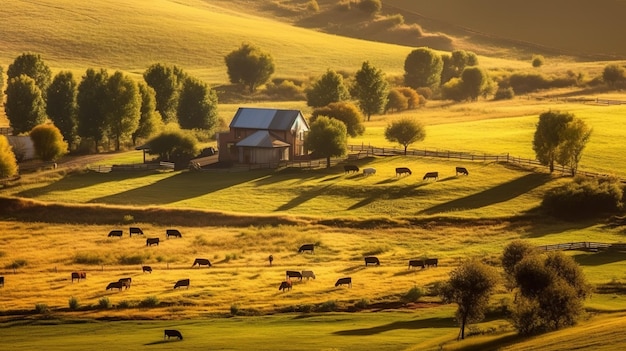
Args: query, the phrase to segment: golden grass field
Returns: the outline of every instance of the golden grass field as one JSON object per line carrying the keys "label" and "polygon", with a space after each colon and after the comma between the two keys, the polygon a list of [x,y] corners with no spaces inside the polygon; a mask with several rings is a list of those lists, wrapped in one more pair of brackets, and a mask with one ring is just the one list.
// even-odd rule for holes
{"label": "golden grass field", "polygon": [[[450,271],[465,258],[479,257],[497,266],[503,246],[510,240],[521,238],[538,245],[578,241],[623,242],[624,228],[608,226],[606,218],[568,223],[537,215],[543,192],[568,180],[540,169],[514,167],[495,163],[400,157],[371,157],[359,161],[360,166],[376,166],[377,176],[345,175],[341,166],[304,172],[290,170],[225,173],[183,171],[106,174],[61,168],[24,175],[18,183],[0,189],[1,203],[0,273],[6,280],[0,291],[0,313],[6,341],[12,350],[103,349],[116,334],[120,349],[171,349],[173,344],[185,349],[328,350],[561,350],[570,349],[611,350],[624,348],[624,294],[598,290],[586,303],[588,314],[577,327],[522,340],[499,311],[514,297],[501,285],[493,298],[487,320],[474,326],[477,335],[456,343],[458,329],[452,318],[456,306],[444,305],[431,292],[432,284],[447,278]],[[88,67],[121,70],[138,78],[154,62],[174,64],[214,86],[228,84],[223,57],[246,40],[271,54],[276,62],[276,77],[307,81],[330,69],[354,73],[367,59],[391,78],[402,76],[404,58],[414,47],[345,37],[323,28],[324,17],[316,18],[320,31],[292,26],[302,19],[305,1],[272,2],[179,0],[131,1],[7,0],[0,4],[5,20],[0,21],[0,65],[5,68],[22,52],[40,53],[53,71],[72,70],[78,78]],[[580,167],[584,170],[626,177],[624,130],[626,107],[562,102],[562,97],[572,96],[626,100],[622,91],[578,90],[542,92],[506,101],[451,104],[431,100],[421,109],[371,118],[362,137],[351,138],[348,143],[394,147],[382,137],[385,126],[395,118],[414,116],[425,124],[428,137],[410,148],[534,157],[531,142],[538,115],[552,108],[571,112],[594,128]],[[484,39],[498,23],[481,20],[482,41],[460,36],[452,40],[465,48],[480,48],[480,64],[496,76],[510,71],[531,71],[529,52]],[[591,283],[600,288],[612,284],[621,287],[626,279],[626,262],[620,252],[572,253]],[[599,76],[608,63],[624,61],[593,61],[584,49],[567,56],[569,42],[558,41],[564,46],[546,49],[547,61],[538,71],[550,76],[578,72],[590,80]],[[425,30],[440,30],[445,22],[458,20],[452,10],[445,19],[432,2],[385,0],[385,5],[403,10],[407,19],[417,10],[428,19]],[[251,101],[219,105],[219,116],[227,123],[240,105],[300,109],[306,115],[312,111],[304,101]],[[318,279],[294,283],[293,291],[277,291],[286,270],[313,269]],[[140,151],[106,155],[91,166],[141,162]],[[409,258],[439,257],[440,267],[409,271]],[[624,58],[623,53],[604,51],[611,43],[575,36],[606,57]],[[173,325],[186,333],[184,343],[162,341],[162,329]],[[132,276],[132,288],[121,292],[103,290],[108,282]],[[160,246],[146,246],[145,237],[128,235],[128,226],[141,226],[148,237],[160,237]],[[416,303],[402,298],[414,286],[427,293]],[[433,169],[442,172],[439,182],[424,182],[420,175]],[[353,288],[333,287],[337,277],[352,276]],[[394,167],[409,166],[415,173],[402,179],[395,176]],[[212,268],[190,268],[196,257],[211,259]],[[302,243],[317,243],[315,254],[297,254]],[[364,267],[363,256],[378,256],[382,266]],[[166,228],[179,228],[183,239],[165,239]],[[71,271],[86,270],[87,280],[71,282]],[[190,289],[172,290],[175,281],[190,278]],[[456,176],[453,171],[456,165],[468,166],[470,177]],[[333,1],[319,1],[322,12],[332,13]],[[111,229],[124,229],[123,238],[107,238]],[[617,24],[602,18],[606,26],[578,26],[601,30]],[[528,22],[537,11],[519,12],[520,18]],[[49,313],[35,313],[36,304],[48,305]],[[72,296],[80,306],[73,312],[67,305]],[[140,271],[143,264],[154,267],[152,275]],[[110,301],[111,308],[97,307],[104,297]],[[0,127],[9,124],[0,111]],[[266,258],[272,253],[275,259],[271,268]],[[341,313],[321,312],[332,307]]]}

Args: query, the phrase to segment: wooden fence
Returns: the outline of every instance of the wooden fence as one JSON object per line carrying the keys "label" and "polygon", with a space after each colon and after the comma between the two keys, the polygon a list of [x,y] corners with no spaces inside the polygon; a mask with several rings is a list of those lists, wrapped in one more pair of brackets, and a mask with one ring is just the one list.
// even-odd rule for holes
{"label": "wooden fence", "polygon": [[590,251],[594,252],[604,250],[617,250],[622,251],[626,250],[626,243],[617,243],[609,244],[611,243],[588,242],[571,242],[569,243],[563,243],[559,244],[547,245],[538,246],[538,249],[545,251],[560,251],[571,250],[586,251]]}

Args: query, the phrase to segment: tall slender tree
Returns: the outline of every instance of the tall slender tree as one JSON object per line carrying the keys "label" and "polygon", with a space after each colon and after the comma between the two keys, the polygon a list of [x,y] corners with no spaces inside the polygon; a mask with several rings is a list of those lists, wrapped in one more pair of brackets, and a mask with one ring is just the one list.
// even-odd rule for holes
{"label": "tall slender tree", "polygon": [[91,68],[86,71],[78,87],[77,97],[78,111],[78,135],[84,138],[92,139],[95,144],[95,151],[99,153],[99,145],[106,133],[106,117],[107,91],[108,72],[104,69],[97,71]]}
{"label": "tall slender tree", "polygon": [[15,59],[13,63],[8,66],[7,74],[9,79],[24,75],[31,77],[37,86],[41,91],[43,99],[46,100],[45,94],[52,78],[52,74],[50,68],[45,63],[40,54],[27,53],[23,53]]}
{"label": "tall slender tree", "polygon": [[183,70],[174,65],[169,65],[159,63],[151,65],[144,73],[143,76],[146,83],[153,88],[156,94],[156,109],[160,114],[165,123],[176,121],[178,102],[178,96],[186,75]]}
{"label": "tall slender tree", "polygon": [[218,120],[217,107],[217,95],[215,91],[210,88],[207,84],[195,78],[187,77],[184,81],[179,97],[178,114],[178,118],[181,128],[186,129],[211,129],[216,125]]}
{"label": "tall slender tree", "polygon": [[133,132],[137,130],[141,113],[141,98],[138,87],[134,80],[117,70],[107,81],[106,93],[107,99],[105,107],[105,123],[110,137],[115,140],[115,147],[116,151],[120,151],[120,145],[122,140],[130,139]]}
{"label": "tall slender tree", "polygon": [[45,111],[45,102],[42,96],[41,91],[31,77],[25,75],[21,75],[10,79],[6,90],[7,98],[5,105],[5,112],[15,135],[28,132],[37,125],[44,123],[47,118]]}
{"label": "tall slender tree", "polygon": [[132,133],[132,139],[133,145],[136,145],[137,139],[142,138],[147,139],[157,132],[163,124],[159,113],[156,109],[156,94],[153,88],[152,88],[142,81],[138,83],[139,92],[141,96],[141,113],[138,128]]}
{"label": "tall slender tree", "polygon": [[46,111],[49,117],[57,128],[58,128],[71,149],[74,145],[75,140],[77,136],[77,127],[78,123],[77,116],[78,109],[77,102],[77,83],[73,76],[72,72],[68,71],[62,71],[57,74],[48,88],[47,95],[48,97],[46,107]]}
{"label": "tall slender tree", "polygon": [[362,64],[361,69],[356,72],[354,85],[352,91],[352,96],[358,100],[360,108],[366,116],[368,122],[370,119],[372,114],[378,113],[382,113],[387,103],[387,98],[389,90],[389,86],[385,79],[383,71],[378,69],[367,61]]}

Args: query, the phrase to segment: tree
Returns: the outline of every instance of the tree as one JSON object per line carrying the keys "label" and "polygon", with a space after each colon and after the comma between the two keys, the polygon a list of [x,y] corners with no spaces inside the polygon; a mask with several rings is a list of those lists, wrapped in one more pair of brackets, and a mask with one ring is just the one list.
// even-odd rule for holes
{"label": "tree", "polygon": [[460,50],[453,50],[450,55],[445,54],[440,57],[442,57],[443,65],[441,77],[441,84],[444,84],[453,78],[459,78],[464,69],[469,66],[478,66],[478,58],[476,54],[472,52],[468,51]]}
{"label": "tree", "polygon": [[130,77],[126,76],[120,71],[116,71],[108,80],[106,84],[106,92],[105,119],[106,128],[111,138],[115,140],[115,150],[119,152],[121,141],[130,138],[133,132],[138,128],[141,111],[141,98],[137,84]]}
{"label": "tree", "polygon": [[363,123],[363,116],[355,105],[349,102],[335,102],[323,107],[320,107],[313,110],[311,118],[312,123],[317,117],[322,116],[330,117],[338,120],[342,122],[346,125],[347,132],[352,138],[363,134],[365,130]]}
{"label": "tree", "polygon": [[234,84],[242,84],[248,87],[251,93],[255,91],[258,86],[266,83],[274,72],[275,68],[272,57],[268,54],[263,52],[258,48],[247,43],[243,43],[239,49],[233,51],[224,57],[230,82]]}
{"label": "tree", "polygon": [[147,142],[150,146],[149,153],[154,155],[158,155],[161,160],[175,162],[178,168],[182,166],[186,166],[193,157],[198,154],[197,140],[191,134],[180,131],[171,131],[167,132],[163,132]]}
{"label": "tree", "polygon": [[557,160],[559,164],[569,167],[572,176],[576,175],[579,163],[584,149],[591,136],[592,129],[586,125],[586,123],[580,119],[575,118],[567,124],[567,126],[562,136],[562,142],[558,149]]}
{"label": "tree", "polygon": [[401,144],[404,148],[404,154],[406,155],[408,146],[413,143],[424,140],[425,136],[425,131],[423,125],[414,119],[408,118],[403,118],[392,122],[385,128],[385,138],[389,141]]}
{"label": "tree", "polygon": [[152,65],[144,72],[143,77],[147,84],[155,90],[156,96],[156,109],[160,114],[164,122],[171,122],[176,121],[178,101],[178,95],[184,79],[186,75],[179,67],[158,63]]}
{"label": "tree", "polygon": [[36,85],[35,81],[30,77],[25,75],[21,75],[10,79],[7,87],[6,94],[5,112],[13,129],[13,134],[16,135],[28,132],[37,125],[45,122],[47,118],[45,111],[45,103],[40,90]]}
{"label": "tree", "polygon": [[78,86],[77,98],[78,110],[78,134],[83,138],[87,138],[92,139],[95,144],[95,152],[99,151],[98,146],[106,132],[106,110],[107,94],[106,87],[108,79],[108,72],[104,69],[97,71],[90,68],[86,72]]}
{"label": "tree", "polygon": [[211,129],[217,125],[218,117],[217,110],[218,104],[216,92],[210,88],[207,84],[197,79],[189,77],[184,80],[181,92],[180,92],[178,109],[177,113],[180,126],[184,129]]}
{"label": "tree", "polygon": [[15,155],[12,150],[12,148],[7,139],[4,135],[0,135],[0,178],[6,178],[11,177],[17,174],[18,170],[17,160]]}
{"label": "tree", "polygon": [[37,126],[30,131],[30,137],[33,142],[35,153],[40,159],[47,162],[49,161],[53,161],[68,153],[68,146],[67,142],[63,140],[63,136],[58,128],[52,124],[42,124]]}
{"label": "tree", "polygon": [[448,281],[442,289],[441,294],[444,302],[457,304],[456,318],[460,325],[459,339],[464,339],[465,335],[465,328],[467,324],[477,321],[482,320],[492,292],[497,284],[498,276],[494,269],[477,260],[468,260],[450,273],[450,277]]}
{"label": "tree", "polygon": [[31,77],[37,86],[40,90],[45,101],[45,94],[50,83],[52,75],[49,67],[44,62],[39,54],[24,53],[15,59],[13,63],[8,66],[7,74],[9,79],[18,77],[21,75],[25,75]]}
{"label": "tree", "polygon": [[352,90],[352,96],[356,98],[359,102],[359,106],[369,121],[372,114],[377,113],[381,113],[386,105],[388,93],[388,85],[384,78],[384,74],[381,70],[376,68],[366,61],[362,65],[361,69],[355,73],[355,83]]}
{"label": "tree", "polygon": [[480,95],[484,95],[489,92],[489,90],[492,86],[488,75],[486,71],[476,66],[472,66],[464,69],[461,75],[462,87],[465,97],[472,101],[476,101]]}
{"label": "tree", "polygon": [[132,144],[136,146],[137,138],[148,138],[154,134],[162,125],[162,121],[160,115],[156,109],[156,94],[153,88],[142,82],[138,82],[138,86],[141,99],[141,104],[139,124],[136,130],[132,134]]}
{"label": "tree", "polygon": [[515,271],[515,266],[526,257],[530,255],[535,254],[536,248],[527,241],[519,240],[514,240],[508,244],[505,248],[501,259],[503,268],[506,274],[512,277]]}
{"label": "tree", "polygon": [[77,102],[77,82],[75,81],[72,73],[68,71],[62,71],[57,74],[48,88],[46,110],[47,114],[54,124],[60,131],[64,138],[68,143],[71,149],[77,136],[77,124],[78,126],[77,113],[78,109]]}
{"label": "tree", "polygon": [[408,109],[408,98],[398,89],[393,88],[389,91],[387,99],[387,103],[385,107],[385,112],[391,112],[395,111],[397,112]]}
{"label": "tree", "polygon": [[612,88],[616,86],[619,82],[623,81],[626,77],[624,68],[616,64],[610,64],[604,67],[602,78],[605,82]]}
{"label": "tree", "polygon": [[371,16],[373,16],[381,11],[382,7],[382,3],[381,0],[361,0],[357,2],[357,8]]}
{"label": "tree", "polygon": [[304,139],[304,147],[312,152],[317,156],[327,158],[327,168],[330,168],[330,158],[342,156],[347,152],[347,132],[345,124],[338,120],[323,116],[319,116],[310,126],[310,130]]}
{"label": "tree", "polygon": [[333,102],[338,102],[350,99],[349,91],[344,84],[343,76],[332,70],[329,70],[318,79],[306,93],[308,106],[319,107],[325,106]]}
{"label": "tree", "polygon": [[532,67],[537,68],[541,67],[545,62],[545,58],[541,55],[533,55],[532,60]]}
{"label": "tree", "polygon": [[557,159],[560,145],[563,140],[567,124],[573,120],[574,116],[569,113],[563,113],[556,111],[543,112],[539,117],[539,121],[534,135],[533,144],[533,148],[539,161],[544,165],[549,166],[550,172],[554,172],[554,164]]}
{"label": "tree", "polygon": [[404,67],[405,72],[404,77],[404,81],[407,86],[416,89],[422,87],[427,87],[434,90],[440,85],[441,79],[441,75],[443,68],[443,61],[441,57],[432,50],[428,48],[423,47],[414,50],[410,53],[405,60]]}
{"label": "tree", "polygon": [[395,89],[397,90],[403,95],[407,98],[407,109],[414,109],[418,108],[421,104],[425,103],[425,99],[421,97],[417,91],[409,87],[399,87]]}
{"label": "tree", "polygon": [[5,83],[4,76],[4,70],[2,66],[0,66],[0,103],[4,102],[3,101],[4,91],[4,81]]}

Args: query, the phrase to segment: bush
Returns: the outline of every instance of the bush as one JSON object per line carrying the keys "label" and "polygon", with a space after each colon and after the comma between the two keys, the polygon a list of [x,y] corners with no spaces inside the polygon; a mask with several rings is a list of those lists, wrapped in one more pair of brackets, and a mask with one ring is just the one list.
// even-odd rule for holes
{"label": "bush", "polygon": [[107,297],[103,297],[99,299],[98,304],[98,308],[103,309],[107,309],[111,308],[111,304],[110,300]]}
{"label": "bush", "polygon": [[5,269],[12,269],[14,270],[23,267],[27,265],[27,261],[23,259],[17,259],[12,262],[12,263],[5,266]]}
{"label": "bush", "polygon": [[79,302],[77,298],[72,296],[71,298],[70,296],[69,302],[68,302],[70,310],[77,310],[79,307]]}
{"label": "bush", "polygon": [[239,312],[240,310],[238,305],[236,304],[232,304],[230,307],[230,313],[232,316],[236,316]]}
{"label": "bush", "polygon": [[92,253],[76,253],[73,259],[73,263],[78,264],[99,265],[103,263],[104,259],[100,256],[98,254]]}
{"label": "bush", "polygon": [[30,137],[33,142],[36,155],[43,161],[53,161],[68,153],[68,144],[63,138],[63,136],[58,128],[52,124],[45,124],[34,127],[30,132]]}
{"label": "bush", "polygon": [[149,296],[140,301],[138,306],[142,308],[147,308],[156,307],[159,305],[159,301],[157,297],[155,296]]}
{"label": "bush", "polygon": [[415,286],[414,285],[402,298],[403,300],[407,302],[416,302],[424,295],[423,291],[419,288]]}
{"label": "bush", "polygon": [[356,304],[355,302],[355,307],[359,309],[364,309],[368,307],[369,305],[369,300],[368,300],[364,298],[362,299],[360,299]]}
{"label": "bush", "polygon": [[300,100],[305,100],[306,98],[303,87],[295,84],[295,83],[289,80],[284,80],[278,84],[276,81],[268,83],[266,86],[266,94],[276,99],[279,99],[287,101]]}
{"label": "bush", "polygon": [[337,310],[338,308],[337,302],[333,300],[330,300],[323,303],[318,307],[318,311],[321,312],[332,312]]}
{"label": "bush", "polygon": [[39,314],[46,314],[50,312],[48,305],[43,303],[37,303],[35,306],[35,312]]}
{"label": "bush", "polygon": [[381,0],[362,0],[357,3],[357,5],[358,9],[362,11],[367,13],[369,15],[374,15],[381,11],[382,7],[382,5]]}
{"label": "bush", "polygon": [[136,265],[143,264],[146,258],[143,255],[137,254],[133,255],[123,255],[119,257],[118,262],[119,264],[124,265]]}
{"label": "bush", "polygon": [[541,55],[533,55],[532,60],[532,66],[536,68],[541,67],[545,62],[545,58]]}
{"label": "bush", "polygon": [[513,88],[509,87],[505,88],[499,88],[496,92],[494,96],[494,100],[504,100],[513,99],[515,95]]}
{"label": "bush", "polygon": [[118,310],[119,309],[124,309],[133,307],[132,306],[132,305],[129,301],[125,300],[121,300],[117,305]]}
{"label": "bush", "polygon": [[623,196],[623,190],[619,183],[616,179],[605,179],[605,180],[582,177],[576,177],[573,181],[563,186],[554,189],[545,194],[542,202],[541,207],[554,216],[565,219],[571,219],[588,218],[608,213],[612,213],[620,211],[623,206],[622,200]]}

